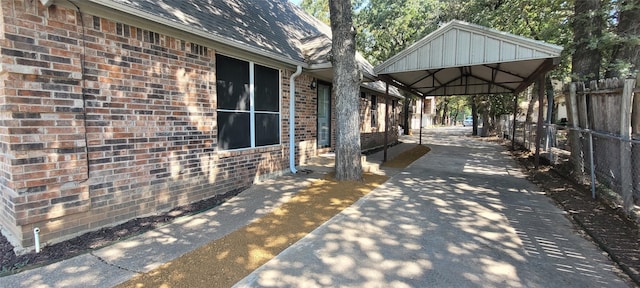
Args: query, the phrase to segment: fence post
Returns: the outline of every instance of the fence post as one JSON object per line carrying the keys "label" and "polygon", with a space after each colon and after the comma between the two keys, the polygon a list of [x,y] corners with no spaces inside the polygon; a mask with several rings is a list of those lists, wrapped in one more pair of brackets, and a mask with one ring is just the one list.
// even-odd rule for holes
{"label": "fence post", "polygon": [[569,123],[569,137],[571,153],[571,157],[572,163],[576,172],[585,173],[584,166],[583,149],[581,149],[580,131],[576,130],[579,128],[579,123],[577,95],[577,88],[576,83],[570,83],[569,90],[569,94],[566,99],[568,111]]}
{"label": "fence post", "polygon": [[594,160],[593,139],[593,134],[591,130],[588,130],[588,134],[589,138],[588,137],[589,154],[590,168],[591,186],[592,198],[596,200],[596,182],[595,169]]}
{"label": "fence post", "polygon": [[584,88],[584,84],[582,84],[582,94],[580,95],[578,107],[579,107],[579,124],[581,128],[588,129],[590,128],[588,120],[587,96],[588,92],[587,93],[585,86]]}
{"label": "fence post", "polygon": [[626,212],[630,212],[634,204],[633,197],[632,162],[631,151],[632,145],[630,141],[631,131],[631,106],[633,91],[635,87],[635,79],[625,79],[620,108],[621,109],[620,128],[621,141],[620,142],[620,157],[621,193],[623,200],[624,209]]}

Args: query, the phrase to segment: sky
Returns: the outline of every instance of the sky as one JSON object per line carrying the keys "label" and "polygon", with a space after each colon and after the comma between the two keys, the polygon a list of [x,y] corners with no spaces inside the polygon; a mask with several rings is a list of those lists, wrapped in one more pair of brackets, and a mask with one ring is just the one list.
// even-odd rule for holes
{"label": "sky", "polygon": [[289,2],[291,2],[297,5],[299,5],[302,0],[289,0]]}

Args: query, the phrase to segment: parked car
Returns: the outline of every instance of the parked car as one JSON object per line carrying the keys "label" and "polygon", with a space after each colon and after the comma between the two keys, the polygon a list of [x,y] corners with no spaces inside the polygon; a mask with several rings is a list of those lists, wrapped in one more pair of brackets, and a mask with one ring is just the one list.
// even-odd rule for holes
{"label": "parked car", "polygon": [[463,127],[472,126],[473,126],[473,120],[472,116],[467,116],[463,121]]}

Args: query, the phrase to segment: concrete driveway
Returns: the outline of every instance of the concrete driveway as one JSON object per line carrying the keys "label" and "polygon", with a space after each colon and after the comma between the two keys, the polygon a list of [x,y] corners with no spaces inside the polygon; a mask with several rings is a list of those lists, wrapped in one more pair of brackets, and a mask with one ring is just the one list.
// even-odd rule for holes
{"label": "concrete driveway", "polygon": [[464,137],[462,133],[470,133],[470,128],[426,130],[422,141],[433,150],[382,186],[292,246],[237,284],[236,287],[510,287],[629,287],[618,275],[618,271],[607,257],[595,245],[581,236],[561,211],[529,181],[501,146]]}

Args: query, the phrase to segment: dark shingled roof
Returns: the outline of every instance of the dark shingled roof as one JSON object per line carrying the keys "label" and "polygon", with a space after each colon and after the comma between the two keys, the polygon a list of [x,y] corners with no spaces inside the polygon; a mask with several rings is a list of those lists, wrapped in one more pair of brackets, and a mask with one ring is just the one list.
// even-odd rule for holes
{"label": "dark shingled roof", "polygon": [[[384,95],[386,92],[386,86],[385,82],[381,81],[377,81],[373,82],[362,82],[361,87],[369,90],[377,92]],[[394,86],[389,85],[389,95],[396,98],[402,99],[406,98],[400,93],[400,90]]]}
{"label": "dark shingled roof", "polygon": [[[118,10],[136,11],[136,16],[158,22],[158,18],[165,20],[163,24],[170,23],[176,23],[175,27],[186,32],[195,34],[216,40],[224,39],[227,44],[237,45],[239,49],[248,50],[253,53],[263,52],[265,56],[274,55],[300,63],[314,64],[327,63],[327,55],[330,51],[331,31],[329,26],[307,13],[299,7],[285,0],[99,0],[89,1]],[[374,75],[373,66],[360,55],[356,58],[365,75]],[[316,43],[319,47],[310,47]]]}
{"label": "dark shingled roof", "polygon": [[188,0],[106,0],[94,2],[111,2],[132,8],[140,12],[139,16],[145,18],[145,14],[163,18],[177,24],[187,25],[194,30],[198,30],[214,36],[225,38],[237,43],[277,54],[296,61],[305,61],[304,56],[300,48],[300,39],[318,35],[326,35],[330,37],[330,28],[325,24],[305,12],[297,6],[285,0]]}

